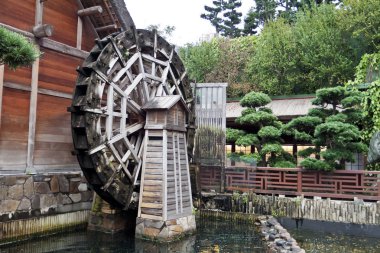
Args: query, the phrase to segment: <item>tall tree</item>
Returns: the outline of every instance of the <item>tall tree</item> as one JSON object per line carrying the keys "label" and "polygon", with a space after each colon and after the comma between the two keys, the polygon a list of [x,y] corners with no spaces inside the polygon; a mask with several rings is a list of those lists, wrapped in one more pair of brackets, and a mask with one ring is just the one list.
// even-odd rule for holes
{"label": "tall tree", "polygon": [[225,2],[224,9],[225,11],[223,15],[225,19],[224,20],[224,24],[223,28],[222,35],[231,38],[235,38],[241,36],[241,29],[237,27],[241,22],[242,13],[237,11],[237,9],[241,7],[241,1],[233,0],[228,0]]}
{"label": "tall tree", "polygon": [[213,27],[214,26],[216,30],[216,33],[220,33],[222,28],[222,18],[219,16],[222,14],[224,6],[224,1],[222,0],[216,0],[212,2],[213,4],[213,6],[204,6],[204,8],[206,12],[201,14],[201,18],[208,20],[209,20]]}
{"label": "tall tree", "polygon": [[241,22],[242,13],[236,10],[241,7],[241,0],[220,0],[218,1],[213,1],[213,6],[204,6],[205,13],[201,14],[201,18],[209,20],[211,24],[215,27],[217,33],[221,34],[223,36],[231,38],[239,37],[241,34],[241,29],[237,27]]}

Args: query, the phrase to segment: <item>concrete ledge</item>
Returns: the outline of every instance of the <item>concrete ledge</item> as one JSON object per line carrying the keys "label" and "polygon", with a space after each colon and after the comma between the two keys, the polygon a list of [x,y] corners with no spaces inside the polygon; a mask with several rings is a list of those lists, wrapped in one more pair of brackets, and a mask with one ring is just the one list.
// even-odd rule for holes
{"label": "concrete ledge", "polygon": [[82,211],[47,216],[37,217],[28,219],[16,220],[5,222],[0,222],[0,245],[15,241],[29,238],[35,236],[51,234],[58,231],[63,231],[86,226],[90,211],[86,210]]}

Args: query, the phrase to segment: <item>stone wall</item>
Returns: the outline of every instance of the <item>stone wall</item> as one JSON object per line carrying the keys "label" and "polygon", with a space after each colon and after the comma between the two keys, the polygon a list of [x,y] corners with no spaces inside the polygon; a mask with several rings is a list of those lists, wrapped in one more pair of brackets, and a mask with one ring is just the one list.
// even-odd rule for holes
{"label": "stone wall", "polygon": [[208,196],[203,196],[201,205],[206,208],[221,209],[221,210],[247,213],[266,214],[272,215],[278,217],[300,218],[312,220],[340,222],[357,224],[376,225],[380,225],[380,202],[365,202],[361,200],[350,201],[323,199],[317,197],[311,198],[277,196],[249,194],[235,194],[231,194]]}
{"label": "stone wall", "polygon": [[[8,175],[0,176],[0,241],[9,240],[14,237],[25,236],[35,233],[41,233],[48,231],[52,228],[56,229],[54,223],[58,223],[60,229],[69,226],[82,224],[87,222],[88,212],[91,208],[93,193],[88,187],[85,178],[79,173],[66,173],[64,174],[15,175]],[[20,228],[32,225],[33,229],[28,229],[25,227],[18,232],[15,232],[15,221]],[[46,217],[55,217],[56,220],[50,218],[46,220]],[[45,221],[38,225],[38,220]],[[39,226],[44,228],[34,227]]]}

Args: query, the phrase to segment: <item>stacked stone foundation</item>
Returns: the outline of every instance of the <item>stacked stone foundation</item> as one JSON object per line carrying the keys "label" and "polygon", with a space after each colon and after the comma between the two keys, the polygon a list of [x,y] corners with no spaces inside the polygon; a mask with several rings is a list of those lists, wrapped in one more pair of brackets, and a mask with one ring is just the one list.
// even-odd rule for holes
{"label": "stacked stone foundation", "polygon": [[135,234],[136,238],[156,241],[163,242],[168,242],[172,241],[177,240],[183,237],[194,233],[196,229],[195,216],[190,214],[189,216],[173,219],[165,221],[154,220],[145,218],[137,218],[136,223],[136,227]]}
{"label": "stacked stone foundation", "polygon": [[30,237],[34,235],[48,234],[51,232],[86,226],[93,195],[92,191],[88,187],[85,178],[79,173],[66,173],[64,174],[49,174],[27,175],[8,175],[0,176],[0,243],[12,241]]}

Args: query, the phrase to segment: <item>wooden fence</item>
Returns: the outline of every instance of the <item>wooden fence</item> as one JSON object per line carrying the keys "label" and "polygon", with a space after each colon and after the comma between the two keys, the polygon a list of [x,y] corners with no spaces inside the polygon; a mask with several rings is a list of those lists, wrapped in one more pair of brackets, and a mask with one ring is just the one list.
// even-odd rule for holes
{"label": "wooden fence", "polygon": [[200,187],[202,191],[208,191],[213,190],[218,192],[221,188],[221,182],[224,182],[224,189],[227,191],[239,191],[246,192],[250,191],[262,194],[279,194],[293,196],[315,196],[342,199],[352,199],[356,198],[366,200],[380,200],[380,171],[349,170],[339,170],[332,172],[327,172],[309,171],[297,168],[276,168],[260,167],[256,168],[250,167],[227,167],[224,174],[219,167],[202,167],[200,170]]}

